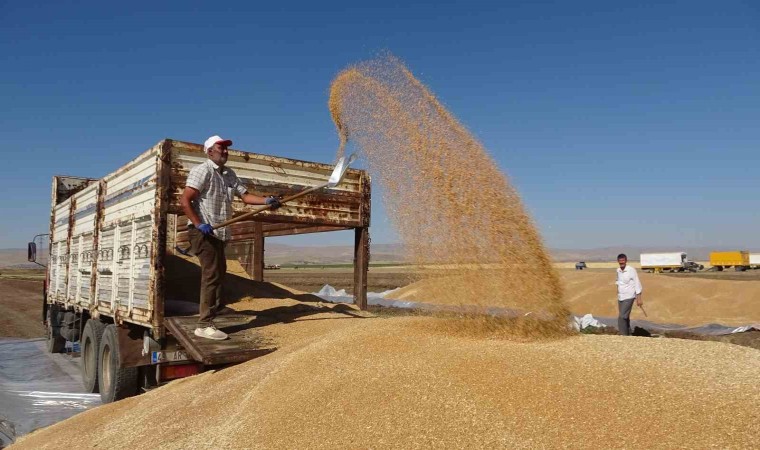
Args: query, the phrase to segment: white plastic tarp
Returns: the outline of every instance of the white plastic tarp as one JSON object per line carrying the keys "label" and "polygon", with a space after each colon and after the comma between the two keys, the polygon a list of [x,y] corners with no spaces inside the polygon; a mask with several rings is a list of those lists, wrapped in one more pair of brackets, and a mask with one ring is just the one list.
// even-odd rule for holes
{"label": "white plastic tarp", "polygon": [[[443,306],[432,303],[397,300],[392,299],[394,289],[379,293],[367,293],[368,305],[398,308],[440,311],[480,312],[497,316],[514,317],[526,315],[526,312],[500,308],[479,309],[475,307],[459,306]],[[709,324],[695,327],[691,327],[675,324],[661,324],[640,320],[631,320],[631,328],[638,326],[645,329],[651,333],[661,333],[665,331],[683,331],[703,335],[724,335],[755,330],[760,331],[760,323],[750,324],[738,327],[715,324]],[[603,326],[617,328],[617,318],[601,317],[595,317],[590,314],[582,316],[572,316],[570,325],[579,330],[590,326],[597,327]],[[324,286],[320,291],[313,294],[327,301],[335,303],[353,303],[353,297],[347,295],[344,289],[338,290],[328,284]]]}
{"label": "white plastic tarp", "polygon": [[100,395],[84,393],[78,363],[79,359],[63,354],[51,354],[46,352],[44,340],[2,339],[0,343],[0,448],[14,441],[16,437],[63,420],[87,409],[100,404]]}

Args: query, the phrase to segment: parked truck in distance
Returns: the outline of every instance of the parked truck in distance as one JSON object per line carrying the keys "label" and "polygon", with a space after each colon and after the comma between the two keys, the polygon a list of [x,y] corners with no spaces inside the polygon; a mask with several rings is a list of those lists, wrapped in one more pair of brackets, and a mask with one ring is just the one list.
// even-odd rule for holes
{"label": "parked truck in distance", "polygon": [[695,272],[704,269],[704,266],[692,261],[688,260],[686,252],[673,252],[671,253],[644,253],[640,254],[641,269],[646,272],[654,273],[669,272],[686,272],[684,271]]}
{"label": "parked truck in distance", "polygon": [[750,268],[750,254],[746,251],[725,251],[721,252],[710,252],[710,265],[718,271],[734,267],[736,271],[744,271]]}
{"label": "parked truck in distance", "polygon": [[750,267],[753,269],[760,269],[760,253],[750,253]]}

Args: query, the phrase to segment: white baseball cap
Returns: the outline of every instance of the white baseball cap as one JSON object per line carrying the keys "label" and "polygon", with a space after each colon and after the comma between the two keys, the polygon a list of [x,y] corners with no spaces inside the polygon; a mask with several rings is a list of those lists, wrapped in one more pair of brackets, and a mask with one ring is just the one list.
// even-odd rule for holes
{"label": "white baseball cap", "polygon": [[204,147],[204,151],[207,152],[217,143],[222,144],[228,147],[232,145],[232,141],[228,139],[224,139],[217,135],[215,135],[208,138],[205,142]]}

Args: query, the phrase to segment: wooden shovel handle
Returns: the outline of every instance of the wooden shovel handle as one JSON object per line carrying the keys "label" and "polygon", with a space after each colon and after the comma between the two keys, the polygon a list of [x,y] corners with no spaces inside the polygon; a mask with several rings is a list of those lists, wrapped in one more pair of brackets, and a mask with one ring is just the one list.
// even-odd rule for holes
{"label": "wooden shovel handle", "polygon": [[[213,229],[217,229],[243,220],[253,216],[261,212],[271,209],[270,205],[264,205],[221,223],[213,226]],[[280,200],[281,205],[301,197],[310,193],[328,186],[330,183],[325,183],[305,190],[293,195]]]}

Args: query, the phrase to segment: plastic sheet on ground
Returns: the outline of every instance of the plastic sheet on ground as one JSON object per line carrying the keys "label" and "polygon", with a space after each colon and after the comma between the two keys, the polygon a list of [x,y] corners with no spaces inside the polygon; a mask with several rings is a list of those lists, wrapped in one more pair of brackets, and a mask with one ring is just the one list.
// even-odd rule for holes
{"label": "plastic sheet on ground", "polygon": [[73,358],[69,355],[46,353],[45,340],[1,339],[0,344],[0,448],[13,441],[16,437],[63,420],[87,409],[100,404],[100,395],[83,393],[81,378],[78,362],[79,358]]}
{"label": "plastic sheet on ground", "polygon": [[583,316],[573,316],[574,322],[574,326],[576,330],[581,330],[588,327],[593,327],[598,328],[604,326],[601,322],[597,320],[590,314],[587,314]]}
{"label": "plastic sheet on ground", "polygon": [[[484,309],[471,306],[452,306],[438,305],[431,303],[396,300],[390,298],[395,290],[390,290],[380,293],[367,293],[368,305],[410,309],[417,309],[433,311],[454,311],[469,312],[478,311],[498,316],[513,317],[524,315],[524,312],[502,308],[488,308]],[[748,324],[740,327],[717,324],[713,324],[691,327],[675,324],[664,324],[651,322],[643,320],[631,320],[631,327],[640,327],[651,333],[660,333],[668,331],[679,331],[702,335],[725,335],[755,330],[760,331],[760,323]],[[590,314],[582,316],[573,316],[571,324],[578,330],[588,327],[611,327],[617,329],[617,317],[595,317]],[[346,295],[345,289],[337,290],[329,285],[325,285],[320,291],[313,294],[327,301],[335,303],[353,303],[353,297]]]}
{"label": "plastic sheet on ground", "polygon": [[[715,336],[746,332],[755,330],[760,332],[760,323],[746,325],[737,327],[735,326],[728,326],[715,323],[691,327],[677,324],[661,323],[656,323],[644,320],[631,320],[631,328],[640,327],[651,333],[655,334],[675,331],[691,333],[699,335],[711,335]],[[588,316],[597,324],[584,326],[576,329],[582,329],[588,326],[600,327],[603,326],[617,329],[617,317],[595,317],[588,314],[584,317]]]}

